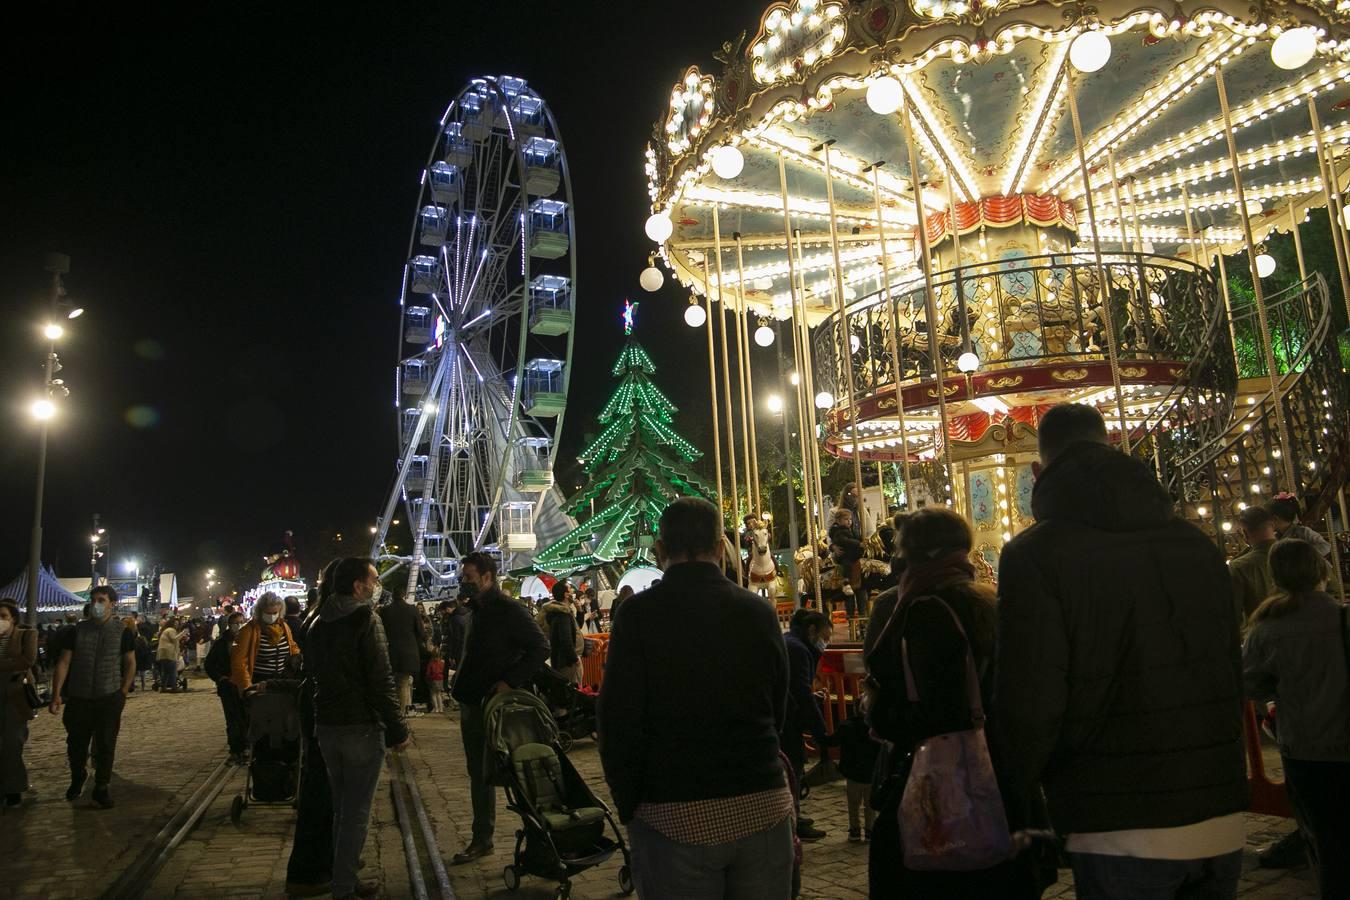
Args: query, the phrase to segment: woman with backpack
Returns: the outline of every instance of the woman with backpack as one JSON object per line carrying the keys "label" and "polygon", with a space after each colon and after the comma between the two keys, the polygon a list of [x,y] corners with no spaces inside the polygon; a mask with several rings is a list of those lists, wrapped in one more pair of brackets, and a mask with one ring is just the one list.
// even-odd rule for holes
{"label": "woman with backpack", "polygon": [[[969,559],[973,541],[971,529],[964,519],[946,507],[929,507],[909,516],[899,538],[899,552],[906,560],[894,610],[886,621],[872,620],[877,636],[864,657],[868,670],[866,709],[871,730],[886,743],[874,776],[872,804],[877,811],[869,857],[870,896],[874,898],[980,898],[1037,898],[1053,877],[1045,879],[1028,851],[1014,857],[1006,820],[1007,794],[993,804],[1000,820],[987,836],[1009,843],[1001,861],[967,871],[950,870],[940,858],[917,862],[926,847],[904,846],[901,819],[914,809],[903,801],[917,757],[932,750],[935,738],[974,733],[973,741],[982,746],[983,713],[989,710],[992,691],[996,616],[993,590],[975,583],[975,570]],[[999,774],[998,758],[993,754],[994,776]],[[971,662],[976,683],[971,685]]]}
{"label": "woman with backpack", "polygon": [[1288,791],[1299,827],[1306,837],[1323,898],[1350,897],[1350,859],[1344,852],[1350,837],[1350,683],[1350,626],[1347,609],[1325,592],[1329,570],[1315,545],[1299,539],[1284,539],[1272,545],[1268,559],[1270,573],[1279,593],[1263,602],[1253,614],[1242,656],[1245,688],[1250,699],[1277,702],[1277,737]]}

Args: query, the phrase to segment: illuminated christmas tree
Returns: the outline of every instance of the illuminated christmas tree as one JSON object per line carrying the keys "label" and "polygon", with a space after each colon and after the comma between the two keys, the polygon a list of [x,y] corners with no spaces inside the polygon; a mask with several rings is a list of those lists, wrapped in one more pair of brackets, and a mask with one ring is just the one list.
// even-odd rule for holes
{"label": "illuminated christmas tree", "polygon": [[646,350],[631,337],[636,304],[625,303],[624,316],[626,343],[611,373],[621,382],[597,418],[602,431],[578,456],[590,483],[566,500],[565,511],[579,520],[588,515],[579,526],[535,555],[533,568],[560,576],[605,565],[655,564],[651,549],[661,514],[670,503],[682,496],[699,496],[714,501],[713,493],[687,468],[703,454],[674,430],[673,419],[678,409],[651,380],[656,368]]}

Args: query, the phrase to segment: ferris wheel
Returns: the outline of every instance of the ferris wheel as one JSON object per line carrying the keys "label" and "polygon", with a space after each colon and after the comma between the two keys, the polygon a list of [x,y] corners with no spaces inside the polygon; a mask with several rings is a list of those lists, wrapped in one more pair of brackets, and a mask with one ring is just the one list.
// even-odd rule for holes
{"label": "ferris wheel", "polygon": [[519,77],[473,78],[444,113],[422,179],[399,300],[400,330],[395,386],[401,452],[395,481],[375,530],[371,556],[380,556],[394,515],[402,507],[412,534],[408,587],[411,598],[421,572],[430,575],[433,591],[457,583],[458,558],[474,549],[498,552],[509,567],[534,550],[538,541],[566,533],[574,524],[563,513],[553,474],[559,434],[567,402],[575,316],[576,245],[570,180],[565,152],[555,119],[542,99]]}

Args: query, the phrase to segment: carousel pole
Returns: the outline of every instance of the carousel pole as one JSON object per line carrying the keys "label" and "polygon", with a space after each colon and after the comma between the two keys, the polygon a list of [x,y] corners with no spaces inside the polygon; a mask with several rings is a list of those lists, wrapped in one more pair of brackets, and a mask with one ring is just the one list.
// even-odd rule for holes
{"label": "carousel pole", "polygon": [[[734,418],[730,384],[731,376],[728,360],[726,308],[723,286],[722,255],[718,206],[713,205],[714,246],[720,328],[720,346],[723,377],[723,396],[725,404],[727,442],[732,502],[732,529],[739,521],[739,491],[736,466]],[[740,553],[737,546],[734,561],[739,584],[745,582]]]}
{"label": "carousel pole", "polygon": [[1126,183],[1126,192],[1131,211],[1131,217],[1134,233],[1134,240],[1135,252],[1142,254],[1144,250],[1144,242],[1142,236],[1142,229],[1141,218],[1138,212],[1137,200],[1134,188],[1134,176],[1131,176],[1131,180]]}
{"label": "carousel pole", "polygon": [[1250,217],[1246,208],[1245,194],[1222,70],[1215,68],[1215,77],[1237,199],[1252,280],[1254,297],[1271,391],[1275,406],[1277,426],[1281,445],[1281,459],[1287,481],[1286,490],[1297,492],[1298,484],[1293,467],[1290,439],[1278,374],[1276,368],[1271,335],[1260,276],[1257,271],[1255,246]]}
{"label": "carousel pole", "polygon": [[1122,449],[1128,454],[1131,449],[1129,427],[1124,403],[1117,346],[1117,339],[1111,311],[1107,277],[1102,255],[1089,172],[1087,164],[1072,72],[1066,71],[1066,97],[1070,112],[1089,222],[1092,233],[1092,241],[1098,280],[1098,297],[1101,303],[1103,322],[1107,340],[1108,357],[1122,438]]}
{"label": "carousel pole", "polygon": [[[1221,244],[1217,253],[1220,271],[1220,295],[1224,304],[1235,370],[1240,373],[1235,327],[1224,268]],[[1181,190],[1188,239],[1191,243],[1193,259],[1195,255],[1196,237],[1193,224],[1193,217],[1188,190],[1183,183]],[[1200,255],[1204,262],[1204,271],[1209,272],[1209,255],[1202,231],[1199,236]]]}
{"label": "carousel pole", "polygon": [[1300,282],[1305,282],[1308,278],[1302,243],[1299,231],[1299,221],[1296,215],[1294,204],[1291,200],[1288,204],[1288,211],[1300,278]]}
{"label": "carousel pole", "polygon": [[906,512],[911,510],[911,492],[910,469],[902,383],[902,373],[899,355],[898,326],[898,317],[891,294],[891,281],[884,223],[881,206],[878,171],[883,162],[878,162],[869,167],[872,176],[883,279],[882,284],[884,303],[890,317],[889,340],[896,408],[897,426],[899,430]]}
{"label": "carousel pole", "polygon": [[1320,119],[1316,109],[1315,96],[1309,96],[1307,100],[1311,121],[1323,190],[1343,294],[1348,316],[1350,316],[1350,255],[1350,248],[1346,244],[1347,236],[1343,229],[1343,223],[1338,221],[1336,207],[1333,196],[1335,178],[1334,163],[1331,159],[1323,140]]}
{"label": "carousel pole", "polygon": [[[713,337],[713,315],[710,308],[706,312],[705,326],[707,338],[708,367],[711,419],[714,435],[713,447],[717,498],[719,513],[723,509],[724,499],[721,453],[721,436],[720,432],[716,380],[716,364]],[[708,257],[705,250],[703,262],[705,294],[705,302],[711,308],[711,282]]]}
{"label": "carousel pole", "polygon": [[[826,189],[829,214],[829,228],[835,277],[836,306],[842,342],[841,351],[852,436],[852,457],[858,517],[863,520],[863,490],[860,451],[860,437],[858,423],[851,334],[844,297],[845,285],[838,240],[836,210],[830,152],[833,138],[820,145],[817,150],[823,148]],[[859,534],[865,539],[869,534],[869,522],[858,521]]]}
{"label": "carousel pole", "polygon": [[1108,170],[1111,178],[1120,235],[1122,254],[1130,251],[1130,244],[1127,231],[1125,210],[1120,188],[1120,182],[1117,175],[1114,155],[1114,151],[1108,151]]}
{"label": "carousel pole", "polygon": [[743,337],[744,368],[743,373],[748,414],[748,437],[749,467],[746,474],[752,487],[753,500],[748,511],[759,516],[763,509],[763,501],[757,445],[756,410],[754,403],[753,378],[750,349],[750,319],[743,288],[744,282],[743,248],[741,233],[735,232],[734,237],[736,245],[737,271],[737,301],[740,308],[740,313],[745,319],[745,327]]}
{"label": "carousel pole", "polygon": [[961,241],[957,219],[957,209],[954,188],[954,178],[949,169],[946,174],[949,213],[954,254],[954,268],[959,270],[962,265]]}
{"label": "carousel pole", "polygon": [[[808,440],[806,426],[806,415],[810,398],[804,403],[803,398],[807,383],[805,378],[802,358],[806,349],[801,343],[797,323],[799,316],[804,323],[804,292],[797,287],[801,276],[800,266],[794,264],[790,207],[784,158],[779,153],[778,164],[783,213],[785,248],[788,264],[788,290],[793,310],[788,323],[792,334],[794,359],[797,375],[796,393],[799,443],[801,456],[807,539],[812,551],[812,558],[816,560],[813,582],[817,611],[823,606],[820,582],[821,566],[818,556],[820,550],[818,532],[812,508],[813,495],[810,468],[809,444],[814,443],[815,433],[813,426]],[[788,486],[791,494],[791,471],[789,466]],[[794,584],[793,589],[795,596],[798,587]]]}
{"label": "carousel pole", "polygon": [[[788,412],[789,394],[785,391],[780,420],[786,473],[786,483],[789,548],[791,554],[789,558],[789,584],[794,607],[800,606],[801,596],[797,589],[800,577],[798,564],[796,558],[800,545],[796,508],[796,497],[793,481],[793,466],[791,454],[791,439]],[[775,351],[778,379],[781,386],[785,380],[785,343],[782,337],[782,321],[778,321]],[[791,395],[793,406],[797,407],[800,435],[800,408],[797,402],[798,396],[795,388]],[[789,280],[789,291],[793,288]],[[789,279],[792,272],[789,265]]]}
{"label": "carousel pole", "polygon": [[919,261],[924,278],[927,343],[932,363],[939,416],[939,436],[943,446],[945,506],[951,506],[955,504],[954,483],[956,474],[952,463],[948,416],[945,398],[945,374],[941,354],[938,319],[924,204],[918,154],[909,113],[909,101],[906,95],[900,105],[902,128],[904,133],[917,216],[917,231],[920,248]]}
{"label": "carousel pole", "polygon": [[814,362],[811,354],[810,335],[806,315],[806,298],[807,294],[804,277],[803,248],[800,228],[795,231],[797,262],[798,292],[802,311],[800,325],[804,373],[799,373],[799,379],[803,379],[803,384],[808,398],[807,409],[807,420],[810,430],[813,473],[818,510],[817,533],[827,530],[824,523],[828,512],[825,507],[820,451],[819,426],[815,404]]}
{"label": "carousel pole", "polygon": [[[734,338],[736,350],[738,397],[741,415],[741,451],[747,499],[746,514],[756,513],[757,507],[754,496],[749,430],[750,417],[747,408],[747,396],[748,392],[746,368],[747,363],[744,342],[743,311],[741,302],[742,290],[738,282],[736,293],[733,297]],[[740,237],[739,232],[733,232],[734,239],[739,247]],[[733,523],[733,528],[739,528],[739,523]]]}

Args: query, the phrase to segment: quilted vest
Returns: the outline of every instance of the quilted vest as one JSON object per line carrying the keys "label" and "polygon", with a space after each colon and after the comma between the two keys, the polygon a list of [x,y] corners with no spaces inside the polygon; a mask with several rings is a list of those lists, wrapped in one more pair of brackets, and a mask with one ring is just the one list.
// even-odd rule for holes
{"label": "quilted vest", "polygon": [[120,650],[124,623],[114,614],[103,624],[87,618],[76,624],[75,644],[66,684],[68,696],[79,699],[92,699],[107,696],[120,690],[122,679]]}

